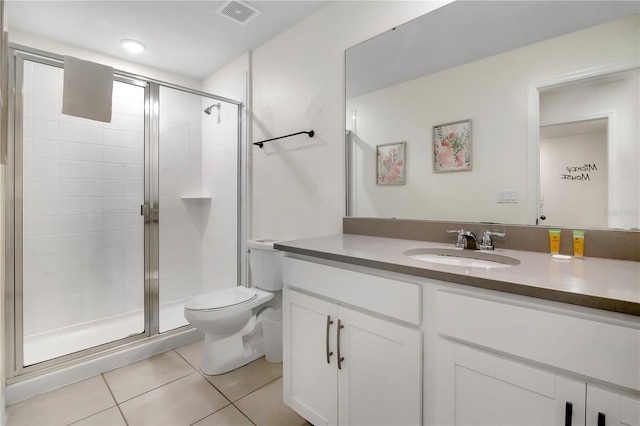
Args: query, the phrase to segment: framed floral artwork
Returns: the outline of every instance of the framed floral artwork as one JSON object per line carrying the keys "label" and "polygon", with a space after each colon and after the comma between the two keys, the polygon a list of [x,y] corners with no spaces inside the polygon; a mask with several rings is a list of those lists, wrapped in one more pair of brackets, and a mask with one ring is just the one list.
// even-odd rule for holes
{"label": "framed floral artwork", "polygon": [[377,177],[376,181],[378,185],[401,185],[405,184],[405,180],[406,162],[405,158],[406,146],[405,142],[399,142],[383,145],[376,146],[376,157],[377,165],[376,169]]}
{"label": "framed floral artwork", "polygon": [[434,158],[433,163],[435,172],[470,170],[472,169],[472,155],[471,120],[460,121],[433,126],[433,152]]}

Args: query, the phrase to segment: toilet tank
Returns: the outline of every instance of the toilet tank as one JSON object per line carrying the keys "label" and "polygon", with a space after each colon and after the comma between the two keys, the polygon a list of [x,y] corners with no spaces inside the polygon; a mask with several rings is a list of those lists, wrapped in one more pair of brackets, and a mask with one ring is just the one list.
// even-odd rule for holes
{"label": "toilet tank", "polygon": [[273,239],[256,239],[247,241],[249,252],[249,262],[252,278],[253,286],[268,291],[277,291],[283,289],[282,272],[282,251],[273,248],[274,243],[278,241]]}

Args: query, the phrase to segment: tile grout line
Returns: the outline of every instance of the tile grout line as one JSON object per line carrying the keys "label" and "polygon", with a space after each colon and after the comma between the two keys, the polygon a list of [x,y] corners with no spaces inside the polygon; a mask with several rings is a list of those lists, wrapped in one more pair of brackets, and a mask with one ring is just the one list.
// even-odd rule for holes
{"label": "tile grout line", "polygon": [[[198,420],[190,425],[191,426],[220,411],[230,406],[234,406],[237,410],[232,401],[219,389],[211,382],[207,379],[205,374],[198,368],[192,364],[183,356],[176,350],[174,349],[179,356],[180,356],[195,369],[198,374],[226,400],[228,404]],[[243,412],[239,410],[245,417],[247,416]],[[255,425],[252,421],[251,423]]]}
{"label": "tile grout line", "polygon": [[[177,351],[177,348],[172,350],[175,352],[193,368],[194,368],[197,373],[226,400],[228,404],[198,420],[191,424],[191,426],[220,411],[230,406],[233,406],[241,412],[241,414],[248,418],[244,413],[234,406],[233,402],[219,389],[211,382],[207,379],[205,374],[201,370],[201,369],[194,365],[185,357]],[[256,424],[249,419],[250,422],[255,425]]]}
{"label": "tile grout line", "polygon": [[201,374],[199,375],[204,378],[207,383],[211,386],[218,392],[232,405],[233,403],[227,396],[210,381],[207,378],[205,373],[204,373],[199,369],[198,368],[197,373]]}
{"label": "tile grout line", "polygon": [[[231,405],[235,408],[246,418],[254,425],[257,425],[257,423],[252,420],[246,413],[237,406],[236,407],[235,402],[232,402]],[[243,397],[239,399],[238,400],[238,401],[243,398],[245,398]]]}
{"label": "tile grout line", "polygon": [[96,412],[89,415],[80,419],[75,420],[71,423],[68,423],[67,426],[71,426],[77,423],[87,419],[91,417],[99,414],[111,409],[117,407],[117,403],[116,405],[107,408]]}
{"label": "tile grout line", "polygon": [[[138,397],[153,391],[187,377],[199,372],[201,377],[203,374],[197,367],[192,364],[183,356],[176,350],[172,349],[173,353],[174,352],[190,366],[194,370],[186,375],[144,392],[131,398],[125,400],[119,403],[116,401],[115,397],[112,392],[112,396],[116,402],[116,404],[121,413],[123,418],[128,426],[129,425],[120,407],[120,404],[130,401]],[[208,384],[212,386],[217,391],[227,400],[228,404],[221,408],[208,414],[204,417],[191,424],[192,425],[208,417],[233,404],[225,395],[210,382],[203,377]],[[103,379],[106,383],[106,378],[103,377]],[[109,387],[110,393],[111,391]],[[245,414],[241,412],[243,415]]]}
{"label": "tile grout line", "polygon": [[272,383],[273,383],[283,377],[281,376],[280,376],[275,379],[269,382],[249,393],[245,395],[230,404],[232,405],[245,417],[254,425],[257,425],[248,415],[235,404],[237,402],[265,387]]}
{"label": "tile grout line", "polygon": [[173,350],[190,365],[194,368],[196,372],[200,374],[201,378],[202,377],[217,391],[229,402],[229,404],[233,405],[233,402],[219,389],[210,381],[207,379],[207,375],[199,368],[191,363],[175,349]]}
{"label": "tile grout line", "polygon": [[[145,391],[139,394],[127,399],[120,402],[115,403],[119,405],[130,401],[138,397],[146,394],[161,388],[162,387],[171,384],[187,377],[196,373],[198,372],[194,371],[185,375],[153,388]],[[114,399],[115,400],[115,396]]]}
{"label": "tile grout line", "polygon": [[235,408],[248,420],[252,423],[252,424],[257,426],[257,423],[252,420],[248,415],[233,403],[231,405]]}
{"label": "tile grout line", "polygon": [[231,403],[235,405],[235,402],[237,402],[258,391],[269,385],[282,378],[282,376],[280,376],[274,379],[254,390],[239,398],[234,402]]}
{"label": "tile grout line", "polygon": [[254,425],[257,425],[247,414],[238,407],[235,403],[241,400],[259,390],[269,385],[282,378],[282,375],[268,382],[256,389],[239,398],[235,401],[233,401],[228,397],[216,386],[212,382],[207,379],[207,375],[199,368],[188,361],[186,357],[179,353],[177,349],[173,349],[177,354],[196,370],[197,373],[206,380],[206,382],[219,392],[229,403],[227,406],[221,408],[196,421],[192,425],[230,406],[232,406],[237,410],[248,420]]}
{"label": "tile grout line", "polygon": [[204,417],[198,420],[191,424],[191,426],[220,411],[234,404],[219,390],[219,389],[203,376],[203,373],[198,369],[196,372],[200,374],[200,375],[205,381],[207,383],[215,389],[228,403],[228,404],[208,414]]}
{"label": "tile grout line", "polygon": [[[188,364],[194,371],[191,372],[185,375],[153,388],[127,399],[120,402],[118,402],[110,388],[106,379],[104,375],[109,372],[102,373],[103,379],[107,385],[108,388],[111,393],[114,400],[124,418],[120,405],[136,398],[139,396],[143,395],[167,385],[189,376],[198,370],[192,365],[174,349],[170,350],[163,353],[173,351]],[[144,358],[147,360],[153,357],[148,358]],[[131,365],[129,364],[123,367]],[[128,426],[128,421],[126,425]]]}
{"label": "tile grout line", "polygon": [[183,356],[175,349],[173,350],[180,356],[188,363],[205,379],[207,383],[219,392],[229,403],[227,406],[223,407],[216,411],[193,423],[194,424],[216,413],[229,406],[233,406],[237,410],[248,420],[254,425],[257,425],[248,415],[237,406],[234,403],[238,401],[258,390],[277,380],[283,376],[281,376],[269,382],[249,393],[236,400],[235,402],[230,400],[223,392],[210,381],[207,379],[207,375],[199,368],[198,368],[192,364]]}
{"label": "tile grout line", "polygon": [[104,373],[101,373],[100,375],[108,390],[111,395],[122,418],[127,426],[129,426],[129,424],[125,416],[120,407],[120,405],[117,401],[105,377],[104,378]]}
{"label": "tile grout line", "polygon": [[173,351],[195,370],[199,372],[200,370],[197,366],[193,365],[189,360],[177,351],[177,348],[172,350]]}

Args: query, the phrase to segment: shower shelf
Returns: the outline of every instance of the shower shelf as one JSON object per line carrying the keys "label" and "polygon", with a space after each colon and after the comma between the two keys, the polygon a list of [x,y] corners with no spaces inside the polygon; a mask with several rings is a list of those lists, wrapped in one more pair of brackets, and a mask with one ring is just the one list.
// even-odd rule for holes
{"label": "shower shelf", "polygon": [[181,196],[181,199],[186,200],[211,200],[212,197],[211,196],[203,195],[190,195],[186,196]]}

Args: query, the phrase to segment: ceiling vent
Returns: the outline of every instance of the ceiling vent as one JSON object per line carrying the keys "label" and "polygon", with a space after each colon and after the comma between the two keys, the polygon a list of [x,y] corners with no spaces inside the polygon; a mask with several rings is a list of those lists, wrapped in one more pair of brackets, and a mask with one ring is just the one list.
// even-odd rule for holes
{"label": "ceiling vent", "polygon": [[232,0],[224,3],[221,6],[217,11],[217,13],[234,21],[243,25],[247,24],[261,13],[259,10],[250,5],[239,0]]}

